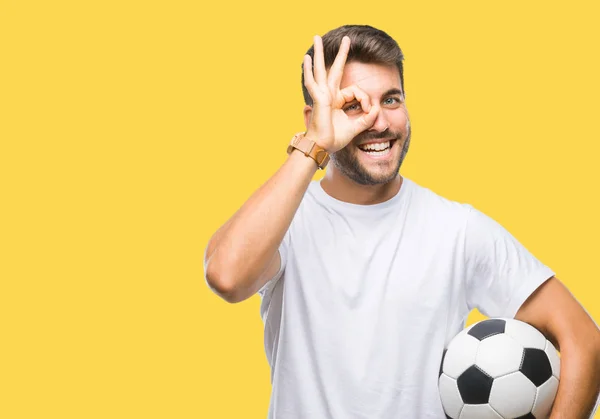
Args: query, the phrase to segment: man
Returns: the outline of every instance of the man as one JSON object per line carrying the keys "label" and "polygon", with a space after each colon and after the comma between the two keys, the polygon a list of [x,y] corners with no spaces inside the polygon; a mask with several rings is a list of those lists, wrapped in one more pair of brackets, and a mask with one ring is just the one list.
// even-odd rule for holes
{"label": "man", "polygon": [[[261,313],[265,326],[265,348],[271,368],[272,392],[268,418],[280,419],[413,418],[445,418],[436,383],[443,348],[464,326],[469,312],[475,307],[488,317],[513,317],[537,327],[561,350],[561,380],[551,418],[584,418],[592,414],[600,387],[600,333],[597,326],[547,266],[541,263],[498,223],[469,205],[450,201],[398,174],[409,147],[411,135],[410,121],[404,100],[403,55],[396,42],[385,33],[369,26],[343,26],[315,39],[303,62],[306,132],[293,137],[285,164],[210,238],[205,254],[205,275],[210,288],[229,303],[240,302],[258,293],[261,297]],[[328,167],[322,181],[311,181],[317,169]]]}

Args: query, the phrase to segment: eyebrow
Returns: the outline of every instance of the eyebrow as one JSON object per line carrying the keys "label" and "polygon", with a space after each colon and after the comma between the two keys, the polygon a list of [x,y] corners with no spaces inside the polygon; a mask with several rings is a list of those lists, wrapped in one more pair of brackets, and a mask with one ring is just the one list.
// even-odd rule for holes
{"label": "eyebrow", "polygon": [[[401,90],[397,88],[392,88],[387,91],[381,96],[382,98],[385,97],[395,95],[399,95],[403,97],[403,95],[402,90]],[[351,101],[347,103],[352,103],[352,104],[357,102],[359,101],[355,98]]]}
{"label": "eyebrow", "polygon": [[383,94],[382,97],[394,95],[398,95],[403,96],[403,94],[401,90],[397,88],[394,88],[390,89]]}

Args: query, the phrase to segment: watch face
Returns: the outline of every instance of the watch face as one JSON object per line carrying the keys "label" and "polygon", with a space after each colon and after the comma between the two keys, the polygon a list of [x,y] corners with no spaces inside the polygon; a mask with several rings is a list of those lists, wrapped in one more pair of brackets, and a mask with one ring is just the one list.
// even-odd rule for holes
{"label": "watch face", "polygon": [[316,159],[319,165],[320,166],[327,162],[329,156],[325,150],[319,150],[316,154]]}

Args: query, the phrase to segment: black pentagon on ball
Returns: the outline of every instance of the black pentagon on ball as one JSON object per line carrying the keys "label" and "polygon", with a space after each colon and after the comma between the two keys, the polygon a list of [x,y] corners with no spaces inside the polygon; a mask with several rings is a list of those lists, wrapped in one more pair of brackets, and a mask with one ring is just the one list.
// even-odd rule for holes
{"label": "black pentagon on ball", "polygon": [[471,328],[467,333],[481,341],[489,337],[499,334],[504,333],[506,324],[505,320],[499,319],[488,319],[478,323]]}
{"label": "black pentagon on ball", "polygon": [[520,368],[521,373],[525,375],[528,379],[538,387],[547,381],[552,375],[552,367],[547,355],[544,351],[536,348],[525,348]]}
{"label": "black pentagon on ball", "polygon": [[484,404],[488,403],[493,381],[493,378],[474,365],[470,367],[466,370],[458,377],[457,382],[458,388],[464,403],[469,404]]}
{"label": "black pentagon on ball", "polygon": [[536,419],[534,415],[532,413],[528,413],[525,415],[521,416],[517,418],[514,419]]}

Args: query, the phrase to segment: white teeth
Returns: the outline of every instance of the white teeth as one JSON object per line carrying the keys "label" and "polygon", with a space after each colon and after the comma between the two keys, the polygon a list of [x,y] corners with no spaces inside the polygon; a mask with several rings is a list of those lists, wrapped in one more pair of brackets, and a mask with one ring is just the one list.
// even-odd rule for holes
{"label": "white teeth", "polygon": [[390,146],[390,142],[388,140],[387,142],[379,143],[374,143],[360,146],[361,149],[367,151],[367,150],[378,151],[384,150]]}
{"label": "white teeth", "polygon": [[390,149],[385,149],[387,150],[379,151],[366,151],[366,153],[372,156],[381,156],[386,155],[390,153]]}

